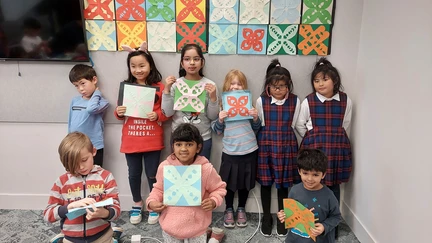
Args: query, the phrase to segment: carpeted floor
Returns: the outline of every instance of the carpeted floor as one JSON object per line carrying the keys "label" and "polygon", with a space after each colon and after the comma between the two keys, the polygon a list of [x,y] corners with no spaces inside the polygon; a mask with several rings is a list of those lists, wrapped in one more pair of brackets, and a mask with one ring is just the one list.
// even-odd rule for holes
{"label": "carpeted floor", "polygon": [[[41,210],[8,210],[0,209],[0,243],[37,243],[41,242],[46,243],[53,237],[60,232],[59,223],[52,224],[44,222]],[[147,214],[144,213],[143,222],[137,225],[130,224],[129,219],[128,212],[122,212],[121,217],[114,222],[114,226],[118,226],[123,228],[124,232],[121,238],[120,242],[125,243],[130,242],[131,235],[142,235],[142,242],[159,242],[155,240],[143,237],[149,237],[156,238],[163,242],[159,224],[153,225],[147,224]],[[243,243],[250,238],[257,228],[258,224],[258,214],[254,213],[248,213],[248,226],[244,228],[225,229],[225,234],[224,243]],[[359,241],[347,225],[343,221],[339,227],[339,234],[338,243],[358,243]],[[274,236],[270,237],[265,237],[258,231],[256,235],[249,241],[253,243],[261,242],[270,243],[276,243],[283,242],[284,238],[276,237],[274,228]],[[212,226],[223,228],[223,212],[213,212],[213,222]],[[276,218],[274,215],[274,225],[276,222]]]}

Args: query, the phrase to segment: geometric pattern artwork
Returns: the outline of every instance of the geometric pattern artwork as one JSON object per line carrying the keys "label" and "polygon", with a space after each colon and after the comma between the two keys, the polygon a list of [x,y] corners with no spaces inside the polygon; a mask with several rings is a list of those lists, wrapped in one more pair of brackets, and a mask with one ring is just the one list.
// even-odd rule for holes
{"label": "geometric pattern artwork", "polygon": [[299,25],[298,51],[298,55],[328,55],[329,51],[330,35],[331,25]]}
{"label": "geometric pattern artwork", "polygon": [[238,38],[238,54],[266,54],[267,36],[267,25],[239,25]]}
{"label": "geometric pattern artwork", "polygon": [[304,0],[303,5],[302,24],[332,24],[333,2],[333,0]]}
{"label": "geometric pattern artwork", "polygon": [[167,52],[176,52],[176,22],[147,22],[148,44],[148,51]]}
{"label": "geometric pattern artwork", "polygon": [[268,34],[268,38],[267,55],[282,55],[280,54],[296,55],[297,53],[298,25],[279,24],[281,25],[269,25]]}
{"label": "geometric pattern artwork", "polygon": [[269,20],[270,0],[240,0],[239,19],[239,24],[269,24]]}
{"label": "geometric pattern artwork", "polygon": [[217,24],[226,23],[238,23],[238,0],[210,0],[210,13],[209,22],[212,23],[219,23]]}
{"label": "geometric pattern artwork", "polygon": [[252,99],[250,91],[246,90],[238,90],[236,91],[224,92],[222,95],[223,110],[227,111],[228,115],[226,118],[226,121],[231,121],[249,119],[253,119],[249,115],[249,111],[252,107]]}
{"label": "geometric pattern artwork", "polygon": [[177,34],[176,36],[177,48],[177,52],[181,52],[181,49],[187,44],[194,43],[200,46],[203,52],[207,52],[207,48],[206,44],[207,42],[206,31],[206,27],[205,23],[181,23],[177,22],[176,25],[176,30]]}
{"label": "geometric pattern artwork", "polygon": [[301,7],[301,0],[272,0],[271,3],[270,20],[270,24],[300,24],[300,19],[301,13],[300,15]]}
{"label": "geometric pattern artwork", "polygon": [[201,165],[178,166],[166,165],[163,168],[163,191],[164,189],[163,198],[163,204],[171,206],[201,206]]}
{"label": "geometric pattern artwork", "polygon": [[122,45],[127,45],[133,48],[139,47],[143,42],[147,40],[146,33],[146,22],[144,21],[116,21],[117,25],[117,36],[118,48],[119,50],[123,50]]}
{"label": "geometric pattern artwork", "polygon": [[209,24],[209,43],[208,54],[237,54],[237,37],[238,25],[234,24]]}
{"label": "geometric pattern artwork", "polygon": [[156,90],[154,87],[131,84],[125,82],[121,82],[120,91],[123,95],[121,101],[119,101],[119,105],[125,106],[127,107],[126,111],[124,115],[127,116],[139,118],[148,118],[147,114],[153,111],[154,102],[155,98]]}
{"label": "geometric pattern artwork", "polygon": [[205,101],[206,95],[205,86],[203,83],[184,79],[177,79],[176,83],[174,99],[174,110],[177,110],[189,112],[202,112],[205,107]]}
{"label": "geometric pattern artwork", "polygon": [[147,0],[146,2],[147,16],[147,21],[162,21],[171,22],[175,20],[175,16],[174,7],[175,7],[174,0]]}
{"label": "geometric pattern artwork", "polygon": [[313,236],[311,234],[310,228],[315,228],[315,221],[314,214],[307,208],[297,201],[293,199],[283,199],[283,205],[285,216],[285,228],[295,228],[301,232],[307,234],[310,238],[316,242],[316,238]]}
{"label": "geometric pattern artwork", "polygon": [[86,20],[85,25],[87,36],[88,50],[93,51],[105,50],[106,51],[116,51],[116,40],[115,23],[114,21],[94,20]]}
{"label": "geometric pattern artwork", "polygon": [[113,20],[114,18],[114,0],[84,0],[84,8],[83,13],[84,19],[93,20],[97,19],[102,20]]}
{"label": "geometric pattern artwork", "polygon": [[188,22],[192,23],[199,22],[206,22],[206,10],[205,12],[206,6],[206,0],[176,0],[176,22]]}
{"label": "geometric pattern artwork", "polygon": [[116,20],[137,20],[146,21],[145,2],[144,0],[117,0],[115,1],[116,13]]}

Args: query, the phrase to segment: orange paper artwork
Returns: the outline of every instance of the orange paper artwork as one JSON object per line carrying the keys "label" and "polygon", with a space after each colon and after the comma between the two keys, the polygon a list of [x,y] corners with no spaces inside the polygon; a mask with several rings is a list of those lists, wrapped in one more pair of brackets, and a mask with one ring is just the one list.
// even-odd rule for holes
{"label": "orange paper artwork", "polygon": [[314,215],[309,209],[305,207],[300,203],[293,199],[284,199],[283,201],[284,207],[284,211],[286,216],[285,221],[285,228],[295,228],[304,233],[309,234],[310,238],[316,242],[316,237],[312,236],[311,235],[310,227],[315,227],[315,220]]}

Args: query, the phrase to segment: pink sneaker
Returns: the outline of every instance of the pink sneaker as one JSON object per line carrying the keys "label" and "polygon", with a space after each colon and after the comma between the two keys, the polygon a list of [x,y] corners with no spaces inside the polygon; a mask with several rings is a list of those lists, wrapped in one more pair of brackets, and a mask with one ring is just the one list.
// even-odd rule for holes
{"label": "pink sneaker", "polygon": [[212,232],[211,237],[208,243],[218,243],[222,242],[222,240],[224,236],[224,230],[220,228],[214,227],[212,227]]}
{"label": "pink sneaker", "polygon": [[229,208],[224,212],[224,226],[227,228],[233,228],[235,227],[234,214],[233,209]]}
{"label": "pink sneaker", "polygon": [[247,220],[246,211],[245,213],[245,208],[241,207],[240,206],[237,210],[237,219],[236,223],[238,227],[246,227],[248,225]]}

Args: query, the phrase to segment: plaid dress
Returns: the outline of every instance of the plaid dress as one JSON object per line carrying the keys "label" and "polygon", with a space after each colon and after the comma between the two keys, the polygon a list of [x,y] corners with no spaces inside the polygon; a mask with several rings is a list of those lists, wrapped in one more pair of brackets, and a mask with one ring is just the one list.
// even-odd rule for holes
{"label": "plaid dress", "polygon": [[340,101],[335,100],[327,101],[323,103],[319,100],[314,92],[306,97],[309,103],[310,115],[312,121],[313,129],[307,131],[301,144],[301,148],[314,148],[322,150],[328,157],[328,166],[327,173],[324,179],[324,183],[328,186],[340,184],[344,182],[348,182],[352,167],[352,158],[350,141],[343,126],[343,121],[347,104],[347,96],[344,92],[339,92],[340,97]]}
{"label": "plaid dress", "polygon": [[300,178],[297,169],[296,162],[296,158],[298,150],[298,144],[292,125],[295,110],[297,103],[297,96],[290,93],[287,99],[283,105],[271,104],[271,97],[261,97],[264,117],[265,121],[265,125],[258,134],[258,162],[257,181],[264,186],[271,186],[274,182],[277,188],[287,188],[300,181]]}

